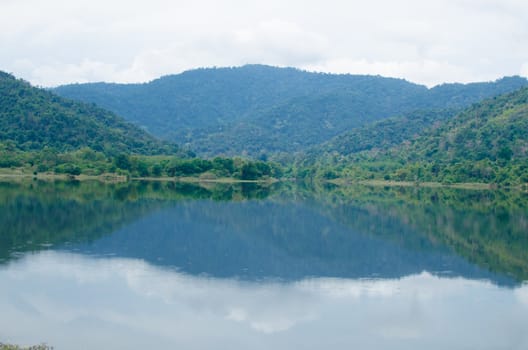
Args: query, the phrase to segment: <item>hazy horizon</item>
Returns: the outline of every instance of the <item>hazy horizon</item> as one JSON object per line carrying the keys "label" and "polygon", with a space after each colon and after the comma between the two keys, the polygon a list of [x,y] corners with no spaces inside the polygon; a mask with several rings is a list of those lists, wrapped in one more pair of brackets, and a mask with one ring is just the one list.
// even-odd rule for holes
{"label": "hazy horizon", "polygon": [[98,83],[131,85],[136,84],[147,84],[159,79],[172,76],[176,76],[198,70],[231,69],[236,69],[251,66],[263,66],[281,69],[294,69],[303,72],[317,74],[344,75],[361,76],[368,76],[402,80],[406,81],[413,84],[425,86],[430,89],[439,86],[446,84],[461,84],[463,85],[477,83],[483,83],[494,82],[506,78],[520,77],[528,80],[528,77],[517,75],[507,75],[488,80],[473,81],[461,82],[457,81],[449,82],[443,82],[433,85],[429,85],[424,84],[404,78],[386,76],[372,73],[372,74],[338,73],[309,70],[291,66],[277,66],[259,63],[248,63],[243,65],[233,66],[210,66],[190,68],[181,72],[164,74],[145,81],[131,82],[124,82],[107,80],[89,81],[84,82],[80,81],[65,82],[61,84],[53,85],[40,85],[32,82],[19,76],[14,72],[6,71],[0,68],[0,70],[13,75],[17,78],[20,78],[29,82],[35,86],[47,89],[52,89],[60,86],[80,84],[98,84]]}
{"label": "hazy horizon", "polygon": [[220,2],[209,0],[167,2],[163,0],[141,1],[122,1],[80,0],[69,3],[58,0],[41,1],[33,0],[4,0],[0,5],[0,46],[3,50],[0,60],[0,68],[39,86],[54,86],[67,83],[104,81],[124,83],[149,81],[158,77],[202,67],[225,67],[256,63],[321,72],[378,75],[403,79],[431,87],[443,83],[489,81],[512,75],[528,76],[528,10],[528,3],[520,0],[449,0],[437,2],[373,0],[367,3],[355,1],[288,1],[270,0],[265,2],[232,0]]}

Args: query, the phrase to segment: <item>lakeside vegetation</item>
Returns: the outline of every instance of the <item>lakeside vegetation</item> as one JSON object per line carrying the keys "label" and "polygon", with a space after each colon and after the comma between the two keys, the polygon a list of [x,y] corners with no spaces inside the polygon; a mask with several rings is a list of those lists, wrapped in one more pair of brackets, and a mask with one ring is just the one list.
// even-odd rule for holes
{"label": "lakeside vegetation", "polygon": [[115,156],[109,156],[86,147],[72,152],[60,153],[48,147],[40,151],[26,152],[14,149],[5,144],[0,143],[0,168],[4,168],[4,173],[32,174],[36,176],[43,173],[59,174],[74,176],[82,175],[93,176],[101,176],[106,174],[122,176],[129,178],[156,178],[195,177],[207,180],[223,178],[230,178],[240,180],[262,180],[281,177],[283,173],[282,167],[275,163],[238,158],[225,158],[217,157],[211,160],[196,158],[181,158],[177,156],[163,155],[152,156],[119,154]]}

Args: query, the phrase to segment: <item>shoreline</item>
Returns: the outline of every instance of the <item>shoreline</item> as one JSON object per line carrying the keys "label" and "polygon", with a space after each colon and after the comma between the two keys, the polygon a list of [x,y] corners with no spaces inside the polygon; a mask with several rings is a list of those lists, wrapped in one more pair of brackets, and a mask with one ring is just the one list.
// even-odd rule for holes
{"label": "shoreline", "polygon": [[52,181],[56,180],[65,181],[98,181],[108,183],[123,183],[131,181],[171,182],[190,183],[220,183],[224,184],[247,183],[259,183],[271,184],[281,181],[274,178],[270,178],[258,180],[244,180],[232,178],[211,178],[189,177],[128,177],[124,175],[115,174],[87,175],[82,174],[76,175],[49,173],[38,173],[36,174],[19,172],[1,173],[0,171],[0,181],[34,180]]}
{"label": "shoreline", "polygon": [[151,181],[170,182],[193,183],[220,183],[224,184],[245,183],[265,183],[270,184],[275,183],[281,181],[275,178],[271,178],[260,180],[244,180],[232,178],[211,178],[189,177],[131,177],[128,181]]}
{"label": "shoreline", "polygon": [[[98,175],[87,175],[83,174],[77,175],[50,173],[25,173],[20,171],[2,172],[0,168],[0,181],[36,180],[51,181],[99,181],[105,183],[122,183],[134,181],[163,182],[217,184],[241,184],[245,183],[264,184],[273,184],[279,182],[288,181],[288,179],[282,179],[270,178],[254,180],[244,180],[226,177],[220,178],[180,177],[130,177],[123,175],[111,173]],[[381,180],[356,180],[348,178],[339,178],[330,180],[321,180],[321,182],[329,183],[338,186],[353,186],[357,185],[364,186],[387,187],[443,188],[477,190],[499,190],[510,189],[528,192],[528,184],[513,186],[502,186],[492,183],[456,183],[446,184],[438,182],[419,182],[403,181]]]}
{"label": "shoreline", "polygon": [[51,181],[55,180],[68,181],[90,181],[113,182],[126,182],[127,180],[126,176],[115,174],[89,175],[71,175],[67,174],[45,173],[32,174],[28,173],[0,173],[0,181],[3,180],[38,180]]}
{"label": "shoreline", "polygon": [[338,186],[363,185],[363,186],[390,187],[400,187],[433,188],[446,188],[457,189],[480,190],[498,190],[511,189],[523,191],[528,191],[526,187],[528,185],[506,186],[499,186],[498,184],[490,183],[454,183],[446,184],[438,182],[420,182],[402,181],[380,180],[356,180],[341,178],[337,178],[339,179],[327,180],[327,182]]}

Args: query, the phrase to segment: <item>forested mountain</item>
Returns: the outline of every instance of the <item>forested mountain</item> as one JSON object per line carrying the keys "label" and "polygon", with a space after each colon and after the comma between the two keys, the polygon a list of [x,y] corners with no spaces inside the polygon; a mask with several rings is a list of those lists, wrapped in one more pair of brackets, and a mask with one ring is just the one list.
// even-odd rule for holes
{"label": "forested mountain", "polygon": [[[473,176],[491,181],[501,181],[509,177],[518,178],[523,182],[528,182],[528,88],[524,88],[513,93],[486,100],[468,109],[443,123],[439,127],[431,129],[422,136],[407,146],[402,147],[401,151],[408,162],[432,163],[432,171],[443,172],[447,170],[442,168],[451,168],[450,172],[457,176]],[[501,172],[500,169],[509,169]]]}
{"label": "forested mountain", "polygon": [[380,95],[383,90],[398,97],[398,103],[407,95],[415,94],[424,89],[402,80],[363,76],[356,76],[352,79],[347,76],[308,73],[290,68],[278,68],[256,65],[250,65],[238,68],[200,69],[189,71],[176,75],[166,76],[145,84],[109,84],[103,83],[67,85],[56,88],[56,92],[64,96],[91,102],[112,110],[162,136],[184,136],[190,131],[211,127],[216,127],[243,120],[254,118],[256,112],[261,113],[288,102],[292,99],[304,96],[316,96],[345,89],[362,92],[365,96],[369,93],[368,89],[377,91]]}
{"label": "forested mountain", "polygon": [[106,173],[118,173],[138,177],[182,176],[233,177],[245,180],[255,180],[263,177],[280,176],[282,170],[275,164],[240,159],[215,158],[214,160],[196,159],[191,151],[180,149],[176,144],[160,140],[118,116],[97,106],[60,97],[47,90],[37,88],[6,73],[0,72],[0,168],[15,168],[27,173],[52,172],[60,174],[81,175],[100,175]]}
{"label": "forested mountain", "polygon": [[445,84],[431,89],[399,79],[359,75],[342,75],[304,72],[293,68],[279,68],[257,65],[248,65],[244,67],[200,69],[164,77],[145,84],[109,84],[103,83],[77,84],[58,87],[54,91],[63,96],[97,104],[118,114],[158,136],[188,145],[202,155],[224,155],[247,154],[255,156],[277,152],[296,152],[326,141],[352,128],[361,126],[374,121],[422,109],[462,108],[488,97],[515,90],[528,84],[526,79],[518,77],[504,78],[492,83],[456,84]]}
{"label": "forested mountain", "polygon": [[17,149],[23,151],[37,151],[46,147],[59,152],[67,152],[87,147],[107,155],[114,155],[120,153],[155,154],[177,151],[177,146],[166,142],[161,142],[138,127],[127,122],[117,115],[90,104],[70,100],[56,95],[49,91],[35,87],[4,72],[0,72],[0,142],[4,147]]}
{"label": "forested mountain", "polygon": [[416,111],[405,115],[392,117],[350,130],[333,138],[323,144],[314,147],[308,150],[302,157],[308,162],[312,161],[322,156],[336,155],[345,156],[364,151],[379,151],[386,150],[399,145],[405,142],[409,142],[419,137],[429,128],[440,125],[444,121],[456,114],[456,110],[449,109],[445,110],[432,110]]}
{"label": "forested mountain", "polygon": [[528,88],[523,88],[518,91],[485,100],[449,117],[450,112],[437,112],[436,114],[418,113],[412,119],[419,122],[413,124],[405,117],[390,119],[347,133],[318,148],[314,148],[301,163],[301,167],[317,167],[330,177],[346,176],[414,181],[470,182],[480,182],[510,184],[522,184],[528,182]]}

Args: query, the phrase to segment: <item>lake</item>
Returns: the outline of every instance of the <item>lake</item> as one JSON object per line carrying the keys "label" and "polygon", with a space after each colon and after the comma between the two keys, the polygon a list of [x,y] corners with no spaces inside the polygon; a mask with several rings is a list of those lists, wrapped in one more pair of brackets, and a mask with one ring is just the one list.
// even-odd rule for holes
{"label": "lake", "polygon": [[34,181],[13,183],[0,181],[0,342],[30,345],[44,342],[58,349],[150,349],[154,348],[221,349],[528,349],[528,194],[519,192],[358,186],[343,187],[284,184],[197,185],[155,182],[136,182],[121,184]]}

